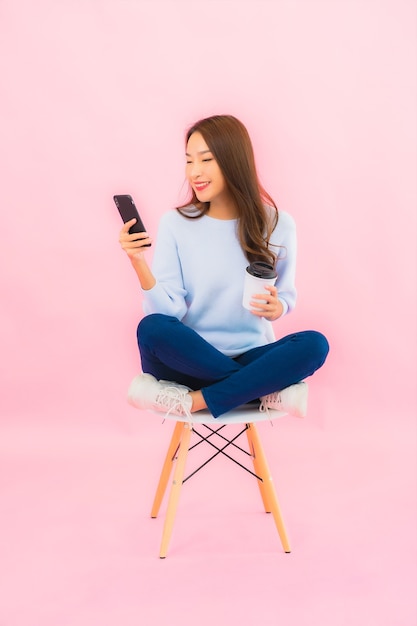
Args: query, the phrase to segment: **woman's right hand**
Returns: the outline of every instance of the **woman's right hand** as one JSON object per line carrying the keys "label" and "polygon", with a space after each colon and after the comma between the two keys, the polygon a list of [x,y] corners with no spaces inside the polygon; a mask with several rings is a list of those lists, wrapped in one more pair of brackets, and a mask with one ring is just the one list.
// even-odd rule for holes
{"label": "woman's right hand", "polygon": [[136,223],[135,217],[133,219],[125,223],[119,235],[119,241],[122,248],[131,260],[138,258],[143,258],[144,253],[149,249],[148,247],[152,242],[149,236],[146,232],[129,234],[128,230]]}

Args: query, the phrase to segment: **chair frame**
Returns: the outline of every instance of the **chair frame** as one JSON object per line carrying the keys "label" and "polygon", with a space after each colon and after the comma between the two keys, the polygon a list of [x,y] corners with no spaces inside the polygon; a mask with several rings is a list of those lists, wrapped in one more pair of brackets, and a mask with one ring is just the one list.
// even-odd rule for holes
{"label": "chair frame", "polygon": [[[227,420],[223,418],[216,420],[211,416],[206,420],[201,415],[198,424],[210,432],[206,436],[200,432],[196,422],[192,424],[184,421],[176,422],[157,487],[151,511],[151,518],[157,518],[173,469],[173,478],[168,500],[159,555],[161,559],[166,558],[176,516],[182,485],[216,457],[222,454],[254,476],[257,480],[265,512],[272,513],[285,554],[291,552],[290,546],[277,497],[272,477],[256,426],[253,422],[240,418],[233,420],[242,426],[242,430],[234,437],[229,439],[221,432],[227,425]],[[204,442],[215,448],[216,452],[188,476],[184,478],[188,452]],[[229,446],[251,457],[253,466],[253,471],[225,451]],[[246,432],[248,451],[239,446],[234,442]],[[219,447],[210,440],[215,435],[219,437],[226,443]],[[193,432],[201,439],[191,446],[191,436]],[[256,421],[260,421],[258,412]]]}

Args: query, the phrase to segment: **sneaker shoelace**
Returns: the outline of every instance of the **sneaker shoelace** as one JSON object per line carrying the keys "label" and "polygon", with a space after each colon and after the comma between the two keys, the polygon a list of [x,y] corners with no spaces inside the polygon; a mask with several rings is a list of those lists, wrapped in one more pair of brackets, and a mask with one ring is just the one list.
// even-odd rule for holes
{"label": "sneaker shoelace", "polygon": [[191,413],[185,402],[185,396],[188,392],[186,389],[182,390],[177,387],[172,386],[167,386],[162,389],[157,396],[156,399],[157,404],[166,409],[165,417],[168,417],[172,413],[186,417],[191,423]]}
{"label": "sneaker shoelace", "polygon": [[273,404],[282,402],[281,401],[280,392],[278,391],[270,394],[269,394],[262,399],[259,407],[259,411],[269,413],[269,409]]}

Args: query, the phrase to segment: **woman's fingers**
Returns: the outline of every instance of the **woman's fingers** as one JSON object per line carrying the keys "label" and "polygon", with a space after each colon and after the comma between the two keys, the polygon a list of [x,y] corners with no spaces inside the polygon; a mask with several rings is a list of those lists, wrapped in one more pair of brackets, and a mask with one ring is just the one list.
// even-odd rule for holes
{"label": "woman's fingers", "polygon": [[138,221],[134,218],[124,224],[119,235],[119,242],[122,248],[127,254],[131,256],[139,252],[142,252],[151,245],[152,241],[149,237],[148,233],[144,232],[136,233],[129,233],[129,229]]}
{"label": "woman's fingers", "polygon": [[125,223],[121,231],[121,233],[128,233],[129,229],[137,222],[136,218],[132,218],[132,219]]}
{"label": "woman's fingers", "polygon": [[267,286],[264,288],[270,292],[268,293],[254,294],[252,297],[254,304],[258,306],[273,305],[278,303],[277,291],[276,287],[272,286]]}
{"label": "woman's fingers", "polygon": [[278,299],[277,287],[268,285],[264,288],[268,291],[261,294],[254,294],[250,305],[254,308],[250,311],[255,315],[272,319],[276,318],[280,311],[281,305]]}

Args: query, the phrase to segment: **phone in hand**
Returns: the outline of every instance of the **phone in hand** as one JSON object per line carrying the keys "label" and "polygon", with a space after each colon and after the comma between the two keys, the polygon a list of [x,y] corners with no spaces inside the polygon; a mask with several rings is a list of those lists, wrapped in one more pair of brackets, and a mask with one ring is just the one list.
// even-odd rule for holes
{"label": "phone in hand", "polygon": [[[136,219],[136,223],[131,226],[129,230],[129,234],[135,233],[139,233],[146,232],[146,229],[140,216],[137,209],[133,199],[131,195],[125,194],[115,195],[114,194],[113,198],[116,205],[124,223],[129,221],[134,218]],[[148,247],[152,244],[147,244],[143,247]]]}

